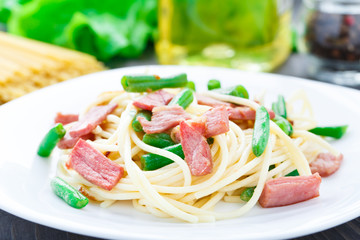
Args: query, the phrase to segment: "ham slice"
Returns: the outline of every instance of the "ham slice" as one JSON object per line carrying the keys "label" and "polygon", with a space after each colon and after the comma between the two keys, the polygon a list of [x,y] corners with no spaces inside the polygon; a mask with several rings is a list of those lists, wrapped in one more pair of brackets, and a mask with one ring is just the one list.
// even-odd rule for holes
{"label": "ham slice", "polygon": [[310,163],[311,172],[314,173],[318,172],[321,177],[326,177],[331,175],[336,172],[339,168],[341,164],[343,159],[343,155],[341,154],[337,157],[330,153],[319,153],[315,160]]}
{"label": "ham slice", "polygon": [[[229,115],[229,119],[232,120],[255,120],[256,115],[256,111],[253,109],[249,107],[235,107],[233,108],[227,108],[228,113]],[[271,119],[275,118],[275,114],[272,110],[268,110],[268,111],[270,118]]]}
{"label": "ham slice", "polygon": [[80,138],[84,140],[90,139],[94,136],[92,135],[94,134],[90,133],[80,137],[76,137],[74,138],[70,136],[68,132],[66,132],[65,136],[57,143],[57,147],[61,149],[69,149],[74,147],[77,142]]}
{"label": "ham slice", "polygon": [[76,114],[63,114],[59,112],[58,112],[55,118],[54,122],[57,123],[63,123],[61,124],[65,125],[72,122],[78,121],[78,117],[80,117]]}
{"label": "ham slice", "polygon": [[184,152],[185,158],[190,170],[191,174],[195,176],[200,176],[208,174],[212,172],[212,161],[210,148],[205,138],[197,131],[192,128],[190,124],[185,121],[180,123],[180,130],[181,144]]}
{"label": "ham slice", "polygon": [[[215,108],[216,107],[226,106],[229,115],[229,119],[232,120],[255,120],[256,112],[255,110],[249,107],[243,106],[239,106],[231,103],[225,102],[208,97],[198,94],[196,96],[199,105],[205,105],[210,106]],[[270,114],[270,119],[273,119],[275,117],[275,113],[271,110],[268,110],[269,116]]]}
{"label": "ham slice", "polygon": [[109,105],[96,106],[91,108],[83,117],[83,118],[76,122],[71,127],[69,131],[70,136],[73,138],[80,137],[90,133],[93,130],[100,124],[104,121],[109,114],[116,109],[117,105],[118,104],[107,104]]}
{"label": "ham slice", "polygon": [[196,94],[196,98],[199,105],[205,105],[213,107],[227,106],[229,107],[233,106],[233,104],[214,99],[215,98],[208,97],[198,94]]}
{"label": "ham slice", "polygon": [[207,138],[221,134],[229,131],[229,118],[226,107],[224,106],[220,106],[222,107],[218,107],[211,109],[204,114],[205,120],[206,118],[205,125],[205,131],[204,136]]}
{"label": "ham slice", "polygon": [[266,208],[284,206],[308,200],[315,197],[319,196],[319,187],[321,182],[321,178],[319,174],[315,172],[315,174],[308,176],[284,177],[273,179],[268,180],[266,183],[259,200],[259,204],[263,207]]}
{"label": "ham slice", "polygon": [[[213,108],[206,112],[203,116],[193,120],[185,121],[190,125],[193,130],[198,132],[206,138],[212,137],[229,131],[229,120],[227,111],[225,106]],[[174,127],[171,132],[172,139],[176,142],[180,142],[180,131],[178,127]]]}
{"label": "ham slice", "polygon": [[72,168],[76,171],[87,180],[92,183],[106,190],[111,190],[119,181],[123,175],[124,171],[122,167],[107,158],[100,152],[85,141],[80,138],[71,152],[68,166]]}
{"label": "ham slice", "polygon": [[145,110],[152,111],[154,107],[157,107],[166,105],[171,101],[174,96],[174,95],[164,90],[158,90],[158,91],[151,93],[133,102],[133,105],[137,107]]}
{"label": "ham slice", "polygon": [[147,134],[156,133],[160,133],[165,131],[176,126],[182,121],[189,119],[190,119],[190,117],[185,111],[182,107],[176,105],[174,106],[167,106],[157,107],[153,108],[153,114],[151,118],[151,122],[142,117],[137,118],[141,125],[142,125],[143,129]]}

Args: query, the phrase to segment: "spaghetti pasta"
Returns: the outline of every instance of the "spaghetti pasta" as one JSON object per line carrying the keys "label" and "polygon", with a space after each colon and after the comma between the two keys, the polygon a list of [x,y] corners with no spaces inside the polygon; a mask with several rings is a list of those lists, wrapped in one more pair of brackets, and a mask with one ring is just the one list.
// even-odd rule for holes
{"label": "spaghetti pasta", "polygon": [[[164,218],[173,217],[190,223],[205,222],[238,217],[249,211],[258,201],[262,193],[266,180],[282,177],[297,169],[301,176],[308,176],[312,174],[309,165],[320,152],[329,152],[339,156],[339,152],[332,147],[323,139],[307,131],[315,122],[309,102],[304,93],[297,93],[287,104],[289,118],[294,122],[294,133],[290,138],[274,122],[270,121],[270,138],[264,153],[258,157],[253,154],[251,148],[251,141],[253,134],[253,128],[241,128],[238,122],[230,121],[229,131],[213,137],[214,141],[210,146],[213,168],[211,174],[193,177],[186,162],[174,153],[144,143],[141,139],[143,133],[136,132],[131,128],[131,123],[138,109],[131,103],[145,94],[118,91],[103,93],[92,103],[85,110],[81,117],[92,107],[112,103],[117,103],[118,107],[113,113],[109,114],[104,122],[92,131],[95,137],[87,142],[104,154],[111,160],[124,168],[125,174],[112,190],[108,191],[101,188],[83,178],[78,172],[66,165],[69,159],[70,150],[63,150],[59,159],[57,175],[75,187],[81,188],[87,195],[100,202],[102,207],[106,207],[117,201],[131,200],[135,209]],[[171,159],[173,163],[152,171],[143,171],[140,166],[140,157],[146,153],[153,153]],[[242,98],[220,94],[211,91],[202,94],[213,99],[248,107],[255,110],[260,106],[257,102]],[[193,118],[200,116],[211,107],[197,104],[196,98],[185,111]],[[226,212],[216,210],[216,205],[221,201],[235,203],[240,206],[236,210]],[[253,195],[249,201],[245,203],[240,200],[240,195],[245,188],[256,186]],[[307,112],[306,118],[297,116],[292,104],[295,100],[303,103],[302,113]],[[67,129],[71,128],[72,123],[65,125]],[[176,89],[172,92],[180,92],[182,89]]]}
{"label": "spaghetti pasta", "polygon": [[55,46],[37,41],[14,36],[0,31],[0,104],[6,102],[30,92],[46,86],[72,78],[98,71],[103,70],[104,66],[93,57],[87,54]]}

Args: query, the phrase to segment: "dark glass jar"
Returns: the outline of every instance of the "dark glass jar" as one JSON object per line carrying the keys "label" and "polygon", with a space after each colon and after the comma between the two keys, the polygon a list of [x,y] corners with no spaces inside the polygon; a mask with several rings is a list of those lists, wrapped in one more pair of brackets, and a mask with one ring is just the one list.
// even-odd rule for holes
{"label": "dark glass jar", "polygon": [[360,86],[360,1],[350,0],[304,0],[305,16],[305,28],[302,29],[302,37],[303,43],[300,48],[304,52],[308,54],[310,63],[308,63],[309,67],[308,72],[310,76],[319,80],[336,83],[337,84],[352,86]]}

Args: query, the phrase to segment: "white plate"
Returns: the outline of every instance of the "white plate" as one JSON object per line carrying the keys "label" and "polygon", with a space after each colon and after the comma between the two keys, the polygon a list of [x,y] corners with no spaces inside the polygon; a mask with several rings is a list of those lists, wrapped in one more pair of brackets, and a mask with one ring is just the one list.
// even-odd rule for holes
{"label": "white plate", "polygon": [[[45,88],[8,103],[0,107],[0,208],[22,218],[58,229],[98,237],[120,239],[255,239],[274,239],[295,237],[323,230],[348,221],[360,215],[360,163],[359,159],[360,153],[359,141],[360,131],[359,123],[360,115],[360,93],[356,90],[291,77],[268,74],[246,73],[235,70],[216,68],[168,66],[146,66],[120,69],[102,72],[82,77]],[[196,81],[198,90],[205,90],[207,81],[212,78],[220,79],[224,87],[240,83],[246,86],[252,96],[257,92],[267,89],[269,106],[278,93],[288,96],[297,89],[304,89],[311,99],[318,122],[322,125],[350,124],[345,138],[331,143],[344,154],[345,158],[340,170],[332,176],[323,179],[320,191],[320,197],[298,204],[279,208],[263,209],[257,206],[249,213],[241,218],[219,221],[215,223],[192,224],[166,219],[161,219],[134,210],[129,203],[118,204],[108,209],[102,209],[93,203],[81,210],[74,209],[65,204],[50,191],[49,180],[54,174],[55,154],[49,159],[41,158],[36,155],[38,144],[51,125],[56,112],[75,113],[81,110],[101,92],[121,89],[120,78],[125,74],[150,73],[148,74],[170,75],[186,72],[190,80]]]}

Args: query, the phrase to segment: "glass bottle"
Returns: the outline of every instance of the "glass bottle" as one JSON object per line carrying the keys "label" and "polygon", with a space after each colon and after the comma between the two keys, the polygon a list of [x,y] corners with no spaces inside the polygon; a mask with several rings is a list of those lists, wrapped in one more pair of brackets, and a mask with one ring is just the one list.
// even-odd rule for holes
{"label": "glass bottle", "polygon": [[290,27],[292,0],[168,0],[159,0],[159,38],[156,44],[156,50],[159,62],[163,64],[201,65],[227,67],[253,71],[271,71],[282,63],[289,56],[291,41],[291,31]]}

